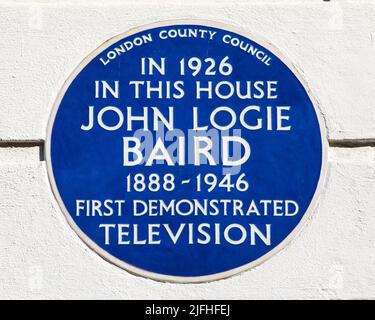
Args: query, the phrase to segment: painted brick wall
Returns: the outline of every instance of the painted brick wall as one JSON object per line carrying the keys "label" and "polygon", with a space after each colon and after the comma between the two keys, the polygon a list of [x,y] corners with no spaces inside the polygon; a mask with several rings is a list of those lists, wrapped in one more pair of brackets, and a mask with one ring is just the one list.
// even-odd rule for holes
{"label": "painted brick wall", "polygon": [[[234,0],[198,1],[112,1],[0,1],[0,240],[0,298],[56,298],[189,299],[314,298],[375,298],[375,50],[375,5],[374,1],[271,0],[238,1]],[[326,122],[330,144],[328,176],[319,206],[298,237],[286,248],[259,267],[228,279],[205,284],[174,284],[157,282],[132,275],[106,262],[84,244],[68,225],[51,192],[42,153],[47,121],[55,98],[64,81],[85,56],[106,40],[135,26],[157,21],[177,18],[194,18],[214,20],[236,26],[267,39],[277,47],[297,66],[318,100]]]}

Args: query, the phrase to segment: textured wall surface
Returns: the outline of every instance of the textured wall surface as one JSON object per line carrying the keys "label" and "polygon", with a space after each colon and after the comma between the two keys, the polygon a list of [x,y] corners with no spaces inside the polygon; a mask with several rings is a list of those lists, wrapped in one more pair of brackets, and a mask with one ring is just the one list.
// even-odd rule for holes
{"label": "textured wall surface", "polygon": [[[198,1],[139,1],[0,1],[0,274],[0,298],[45,298],[196,299],[309,298],[375,298],[375,51],[375,1],[337,1],[324,2],[319,0],[239,1],[234,0]],[[194,18],[214,20],[237,26],[248,32],[258,34],[273,43],[296,65],[308,83],[318,101],[326,122],[330,142],[328,174],[319,206],[298,237],[279,253],[258,267],[231,278],[206,284],[174,284],[157,282],[132,275],[106,262],[84,244],[68,225],[51,192],[40,148],[44,141],[47,121],[55,98],[64,81],[85,56],[109,38],[136,26],[157,21],[178,18]]]}

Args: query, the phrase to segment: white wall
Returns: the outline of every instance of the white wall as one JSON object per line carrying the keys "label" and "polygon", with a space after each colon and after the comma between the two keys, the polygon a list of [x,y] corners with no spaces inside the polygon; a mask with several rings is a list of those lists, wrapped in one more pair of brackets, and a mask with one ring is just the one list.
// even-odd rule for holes
{"label": "white wall", "polygon": [[0,151],[0,298],[113,298],[138,299],[235,298],[240,299],[265,298],[375,298],[375,116],[375,2],[354,0],[324,2],[320,0],[237,1],[233,0],[197,1],[113,1],[0,1],[0,139],[6,141],[39,141],[45,139],[46,124],[54,100],[64,81],[85,56],[106,40],[135,26],[166,19],[193,18],[214,20],[233,25],[266,38],[282,51],[300,70],[318,100],[326,121],[330,142],[347,141],[358,146],[362,144],[370,146],[354,148],[331,147],[329,151],[329,171],[320,205],[300,234],[288,247],[257,268],[228,279],[205,284],[174,284],[157,282],[132,275],[106,262],[84,244],[67,224],[55,201],[50,189],[44,162],[39,160],[39,147],[16,143],[12,149],[2,141]]}

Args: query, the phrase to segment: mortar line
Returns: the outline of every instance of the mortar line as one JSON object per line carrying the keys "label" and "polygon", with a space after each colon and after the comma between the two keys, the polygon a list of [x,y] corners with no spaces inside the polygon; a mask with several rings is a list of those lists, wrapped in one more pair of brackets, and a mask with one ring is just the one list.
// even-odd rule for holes
{"label": "mortar line", "polygon": [[341,148],[351,148],[370,147],[375,147],[375,138],[370,138],[366,139],[330,139],[328,140],[329,144],[330,147]]}
{"label": "mortar line", "polygon": [[41,140],[0,140],[0,148],[23,148],[34,147],[44,145],[44,140],[40,139]]}

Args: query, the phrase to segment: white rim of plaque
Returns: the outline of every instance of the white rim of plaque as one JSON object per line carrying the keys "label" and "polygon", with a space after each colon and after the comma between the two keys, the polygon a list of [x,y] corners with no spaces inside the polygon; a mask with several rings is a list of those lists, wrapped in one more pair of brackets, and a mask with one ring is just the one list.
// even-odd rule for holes
{"label": "white rim of plaque", "polygon": [[[107,40],[87,56],[74,70],[63,84],[54,103],[48,123],[45,147],[45,152],[48,176],[51,187],[54,195],[69,224],[85,244],[107,261],[133,274],[159,281],[163,281],[179,283],[196,283],[207,282],[227,278],[258,266],[283,249],[297,236],[311,215],[317,205],[318,200],[324,185],[327,169],[327,153],[328,147],[325,123],[317,100],[315,99],[306,83],[299,73],[296,67],[272,44],[260,37],[241,30],[236,27],[219,22],[207,20],[193,19],[174,19],[152,23],[129,29],[127,32],[122,33]],[[175,25],[194,25],[218,28],[235,33],[254,41],[275,55],[292,71],[304,88],[313,105],[319,123],[322,147],[322,162],[319,180],[313,197],[305,213],[300,221],[290,234],[275,247],[264,255],[257,259],[247,264],[226,271],[208,275],[200,276],[175,276],[156,273],[142,269],[127,263],[117,258],[110,254],[89,238],[78,226],[74,221],[65,206],[61,198],[57,188],[53,173],[51,159],[51,135],[55,117],[65,93],[78,74],[100,53],[118,41],[124,38],[149,29],[160,27],[174,26]]]}

